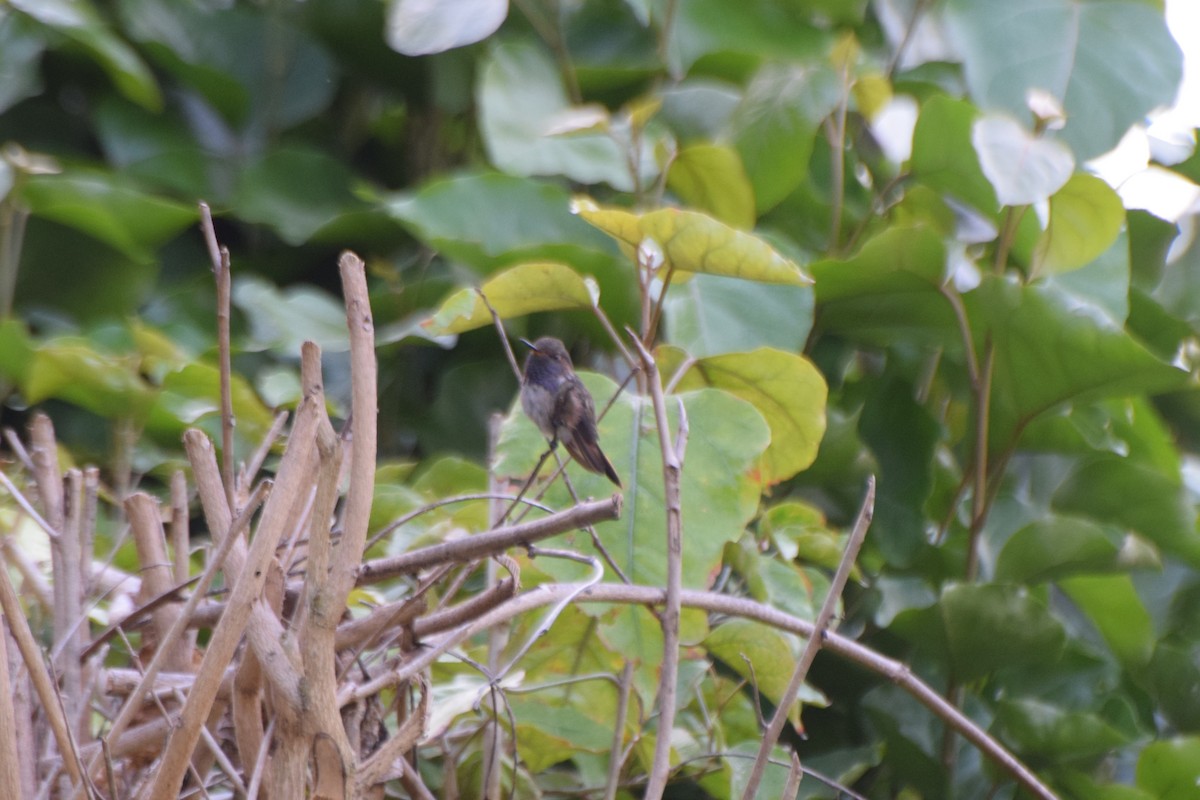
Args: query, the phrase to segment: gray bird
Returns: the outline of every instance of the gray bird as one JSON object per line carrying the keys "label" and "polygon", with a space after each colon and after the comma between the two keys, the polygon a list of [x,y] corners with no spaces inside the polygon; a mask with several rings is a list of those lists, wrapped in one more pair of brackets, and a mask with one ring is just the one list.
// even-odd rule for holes
{"label": "gray bird", "polygon": [[525,364],[520,396],[523,410],[551,442],[551,448],[561,442],[573,458],[588,471],[607,476],[618,487],[623,486],[614,468],[599,446],[594,401],[575,373],[569,353],[560,340],[552,337],[543,337],[532,343],[522,340],[531,350]]}

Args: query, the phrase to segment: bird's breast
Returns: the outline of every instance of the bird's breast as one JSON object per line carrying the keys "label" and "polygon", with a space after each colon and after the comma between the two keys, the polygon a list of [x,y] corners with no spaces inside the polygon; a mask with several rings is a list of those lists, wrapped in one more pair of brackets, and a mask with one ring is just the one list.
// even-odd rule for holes
{"label": "bird's breast", "polygon": [[556,401],[556,395],[540,384],[530,382],[526,382],[522,388],[521,395],[522,408],[528,417],[533,420],[541,432],[547,437],[554,438],[556,434],[552,419]]}

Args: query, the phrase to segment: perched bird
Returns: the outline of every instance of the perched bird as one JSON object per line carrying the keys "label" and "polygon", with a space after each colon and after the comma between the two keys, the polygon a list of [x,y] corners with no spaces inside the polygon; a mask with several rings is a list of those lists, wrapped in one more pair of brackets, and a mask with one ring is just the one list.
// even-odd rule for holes
{"label": "perched bird", "polygon": [[576,374],[569,354],[561,341],[552,337],[543,337],[532,343],[522,340],[531,350],[525,364],[520,396],[523,410],[545,436],[551,440],[551,448],[561,441],[573,458],[588,471],[607,476],[618,487],[623,486],[614,468],[599,446],[595,411],[593,399]]}

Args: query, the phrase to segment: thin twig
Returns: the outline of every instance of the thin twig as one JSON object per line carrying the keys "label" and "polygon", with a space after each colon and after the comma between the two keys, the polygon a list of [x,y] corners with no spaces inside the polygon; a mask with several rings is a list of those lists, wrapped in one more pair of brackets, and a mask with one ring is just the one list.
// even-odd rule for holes
{"label": "thin twig", "polygon": [[[172,642],[180,640],[200,600],[204,598],[216,574],[222,567],[226,557],[234,543],[238,541],[266,492],[268,486],[265,482],[259,484],[251,495],[246,506],[231,525],[229,531],[221,541],[202,574],[197,578],[197,586],[163,638],[159,647],[142,677],[136,690],[132,692],[103,739],[116,742],[141,709],[141,697],[153,683],[167,660],[169,648]],[[94,773],[99,761],[99,753],[88,766],[89,773]]]}
{"label": "thin twig", "polygon": [[530,547],[531,557],[537,556],[561,558],[591,565],[593,571],[591,577],[586,581],[577,585],[579,590],[573,594],[569,594],[557,603],[526,639],[524,643],[512,657],[507,665],[499,670],[495,677],[496,682],[502,680],[524,656],[538,639],[547,633],[562,612],[579,594],[596,585],[603,579],[604,571],[598,559],[567,550],[538,548]]}
{"label": "thin twig", "polygon": [[798,755],[793,751],[791,754],[789,776],[784,789],[780,796],[782,800],[793,800],[799,788],[804,772]]}
{"label": "thin twig", "polygon": [[361,585],[447,563],[458,562],[465,563],[502,552],[510,547],[524,545],[596,522],[620,518],[622,503],[621,494],[614,494],[610,498],[581,504],[561,512],[531,522],[514,525],[410,551],[397,556],[367,561],[358,568],[357,583]]}
{"label": "thin twig", "polygon": [[518,383],[522,382],[522,372],[519,366],[500,317],[486,296],[482,289],[477,287],[476,293],[489,311],[513,373]]}
{"label": "thin twig", "polygon": [[233,432],[234,422],[231,391],[230,321],[231,287],[231,269],[230,254],[227,248],[219,246],[210,209],[206,203],[200,202],[201,225],[208,250],[216,283],[216,308],[221,419],[222,465],[222,476],[228,504],[232,513],[237,513],[233,443]]}
{"label": "thin twig", "polygon": [[890,81],[902,60],[905,51],[912,40],[921,16],[928,4],[928,0],[915,0],[908,20],[901,38],[887,65],[886,75]]}
{"label": "thin twig", "polygon": [[938,291],[947,301],[952,308],[963,344],[969,381],[972,389],[977,392],[979,388],[980,378],[980,368],[977,354],[974,348],[974,341],[966,311],[961,297],[957,291],[944,284],[938,284]]}
{"label": "thin twig", "polygon": [[836,608],[874,514],[875,494],[875,479],[870,475],[867,485],[866,495],[821,609],[814,625],[813,633],[809,638],[787,686],[779,700],[770,724],[760,743],[756,758],[742,795],[743,800],[751,800],[755,797],[771,751],[777,743],[807,673],[831,626]]}
{"label": "thin twig", "polygon": [[664,502],[666,517],[666,550],[667,554],[666,603],[661,619],[663,638],[663,659],[660,667],[657,703],[660,735],[656,739],[653,761],[644,797],[657,800],[664,792],[670,769],[671,732],[674,726],[676,699],[678,689],[680,598],[682,583],[682,510],[680,484],[683,452],[686,446],[687,434],[686,417],[680,402],[680,426],[676,441],[672,444],[661,379],[653,357],[633,331],[629,333],[642,362],[647,388],[653,401],[663,463]]}
{"label": "thin twig", "polygon": [[664,388],[664,394],[669,395],[674,394],[677,387],[687,373],[699,360],[695,357],[689,354],[676,370]]}
{"label": "thin twig", "polygon": [[[510,494],[482,492],[455,496],[431,502],[420,507],[398,518],[377,532],[367,543],[364,552],[367,551],[381,540],[412,520],[422,515],[444,506],[464,502],[487,500],[509,501],[513,498]],[[547,505],[528,499],[522,499],[525,504],[548,513],[553,513],[553,509]]]}
{"label": "thin twig", "polygon": [[614,721],[613,742],[610,751],[609,766],[603,800],[615,800],[619,786],[619,781],[623,763],[622,757],[626,722],[633,681],[633,663],[626,659],[619,681],[618,704]]}
{"label": "thin twig", "polygon": [[641,369],[640,363],[627,347],[607,316],[597,304],[593,304],[592,309],[594,314],[600,322],[614,344],[622,354],[623,357],[631,370],[636,371]]}
{"label": "thin twig", "polygon": [[60,533],[42,517],[24,495],[11,481],[4,472],[0,471],[0,482],[8,491],[21,507],[47,534],[53,540],[60,538]]}
{"label": "thin twig", "polygon": [[652,314],[648,328],[643,333],[642,341],[647,347],[651,346],[657,335],[657,331],[660,323],[667,294],[676,270],[673,260],[668,265]]}
{"label": "thin twig", "polygon": [[40,701],[66,769],[74,785],[81,789],[86,786],[84,773],[68,722],[56,695],[56,688],[35,638],[23,612],[16,592],[10,581],[7,567],[0,560],[0,608],[7,619],[9,629],[19,649],[32,683]]}
{"label": "thin twig", "polygon": [[287,411],[278,411],[267,433],[263,438],[258,447],[243,467],[241,485],[249,486],[253,484],[254,479],[275,442],[281,434],[289,416]]}

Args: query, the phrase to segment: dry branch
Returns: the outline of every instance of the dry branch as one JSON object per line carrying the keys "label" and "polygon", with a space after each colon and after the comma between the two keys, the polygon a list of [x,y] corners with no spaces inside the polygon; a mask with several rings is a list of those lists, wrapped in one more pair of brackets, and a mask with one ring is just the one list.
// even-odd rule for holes
{"label": "dry branch", "polygon": [[[764,772],[770,752],[778,741],[807,673],[831,626],[837,604],[873,518],[875,502],[875,480],[872,475],[868,480],[866,495],[851,533],[848,538],[839,564],[805,647],[783,694],[778,701],[774,714],[761,743],[743,793],[744,800],[751,800],[755,797]],[[792,772],[799,774],[798,763],[794,762],[796,768]]]}
{"label": "dry branch", "polygon": [[168,741],[162,760],[149,787],[141,796],[148,800],[168,797],[179,790],[188,762],[217,691],[222,673],[231,662],[251,612],[262,591],[275,548],[283,534],[291,509],[302,502],[307,490],[317,419],[315,402],[307,396],[301,402],[274,489],[266,505],[247,555],[246,564],[233,589],[227,608],[211,637],[197,675],[197,681],[181,714],[179,726]]}
{"label": "dry branch", "polygon": [[501,553],[512,547],[523,546],[557,534],[581,528],[597,522],[619,518],[622,504],[621,495],[615,494],[608,499],[586,502],[535,521],[514,525],[415,550],[396,556],[364,562],[357,570],[357,584],[367,584],[447,563],[465,563]]}
{"label": "dry branch", "polygon": [[6,640],[2,626],[0,626],[0,796],[15,798],[22,796],[20,781],[20,763],[18,753],[16,716],[13,701],[14,692],[10,680]]}
{"label": "dry branch", "polygon": [[[655,413],[663,465],[664,504],[666,516],[666,551],[667,555],[666,602],[661,618],[663,637],[663,658],[659,671],[659,683],[656,701],[659,729],[669,734],[657,736],[645,797],[658,800],[665,790],[670,770],[671,732],[674,726],[678,685],[680,604],[679,595],[682,585],[682,509],[680,484],[683,456],[687,439],[686,415],[681,401],[678,441],[672,445],[665,399],[660,376],[654,358],[633,331],[629,331],[642,362],[647,390],[651,397]],[[666,285],[661,291],[665,297]]]}

